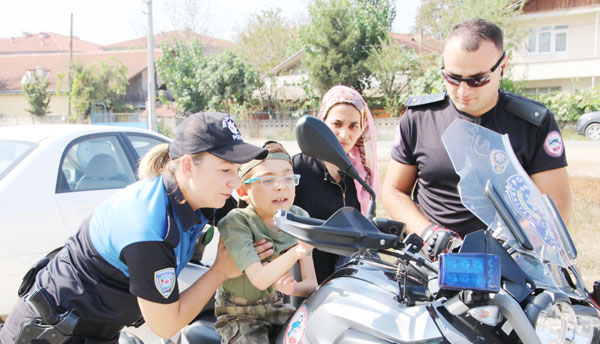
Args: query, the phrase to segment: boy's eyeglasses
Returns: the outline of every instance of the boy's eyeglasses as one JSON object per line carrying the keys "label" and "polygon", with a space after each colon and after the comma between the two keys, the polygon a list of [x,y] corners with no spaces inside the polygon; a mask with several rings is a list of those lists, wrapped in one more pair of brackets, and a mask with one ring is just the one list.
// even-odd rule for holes
{"label": "boy's eyeglasses", "polygon": [[468,86],[472,88],[476,88],[481,87],[486,85],[490,82],[491,78],[491,74],[498,68],[502,61],[505,56],[505,51],[502,55],[498,60],[491,69],[490,72],[484,75],[476,76],[469,78],[462,78],[446,73],[444,70],[443,72],[444,66],[442,66],[442,75],[447,82],[454,86],[459,86],[461,82],[465,82]]}
{"label": "boy's eyeglasses", "polygon": [[245,184],[249,184],[253,182],[258,181],[265,187],[272,187],[276,185],[280,181],[286,186],[298,186],[300,179],[300,174],[290,174],[292,175],[281,176],[283,177],[270,176],[258,177],[249,179],[243,182]]}

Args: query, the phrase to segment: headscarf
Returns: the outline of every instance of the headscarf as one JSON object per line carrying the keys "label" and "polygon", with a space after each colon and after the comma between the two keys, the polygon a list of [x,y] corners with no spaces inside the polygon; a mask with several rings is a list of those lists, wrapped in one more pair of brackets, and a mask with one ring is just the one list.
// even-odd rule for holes
{"label": "headscarf", "polygon": [[[377,156],[375,126],[372,115],[365,101],[358,91],[346,86],[338,85],[333,87],[324,95],[319,112],[318,116],[321,120],[325,121],[328,112],[335,104],[345,103],[353,105],[360,112],[362,133],[353,147],[348,153],[350,160],[362,179],[366,181],[377,194],[379,194],[379,181],[377,165]],[[366,214],[371,196],[356,179],[354,182],[356,187],[358,200],[363,214]]]}

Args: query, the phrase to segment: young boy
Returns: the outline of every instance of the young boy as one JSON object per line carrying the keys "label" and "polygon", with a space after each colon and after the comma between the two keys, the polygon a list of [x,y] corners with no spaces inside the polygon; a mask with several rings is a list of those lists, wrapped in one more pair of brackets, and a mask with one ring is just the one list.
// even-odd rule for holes
{"label": "young boy", "polygon": [[[273,219],[275,212],[279,209],[285,209],[297,215],[308,216],[306,212],[293,204],[295,193],[295,187],[299,182],[300,175],[294,175],[290,156],[282,145],[273,141],[268,141],[262,146],[270,152],[265,160],[255,160],[243,165],[240,171],[242,185],[237,191],[241,200],[248,203],[248,207],[235,209],[218,223],[220,233],[237,266],[244,273],[239,277],[227,280],[217,289],[215,313],[217,317],[215,328],[222,338],[221,343],[269,343],[269,337],[285,323],[295,310],[291,305],[283,304],[281,293],[304,297],[310,295],[317,287],[315,272],[311,254],[312,246],[298,241],[286,233],[280,231],[274,226]],[[261,262],[252,244],[263,238],[273,243],[274,254]],[[302,282],[295,281],[289,271],[298,260],[302,276]]]}

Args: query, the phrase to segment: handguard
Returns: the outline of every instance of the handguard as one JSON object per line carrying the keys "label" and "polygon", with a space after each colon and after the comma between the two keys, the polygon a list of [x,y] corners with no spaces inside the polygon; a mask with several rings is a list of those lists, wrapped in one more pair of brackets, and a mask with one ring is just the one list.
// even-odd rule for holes
{"label": "handguard", "polygon": [[23,327],[17,339],[16,343],[33,343],[37,342],[55,344],[65,343],[72,336],[79,317],[71,311],[61,314],[57,314],[55,306],[45,289],[40,288],[26,300],[38,314],[41,317],[29,321]]}

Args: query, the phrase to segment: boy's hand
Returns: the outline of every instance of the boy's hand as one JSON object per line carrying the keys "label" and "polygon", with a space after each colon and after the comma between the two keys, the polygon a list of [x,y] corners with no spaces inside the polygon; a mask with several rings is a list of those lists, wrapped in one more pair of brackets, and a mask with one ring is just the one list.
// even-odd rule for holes
{"label": "boy's hand", "polygon": [[288,271],[275,282],[275,288],[280,292],[287,295],[292,295],[294,291],[295,287],[297,283],[293,276],[291,275],[289,271]]}
{"label": "boy's hand", "polygon": [[309,252],[313,250],[314,248],[315,247],[305,242],[298,240],[298,245],[303,247],[304,248]]}

